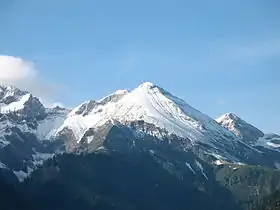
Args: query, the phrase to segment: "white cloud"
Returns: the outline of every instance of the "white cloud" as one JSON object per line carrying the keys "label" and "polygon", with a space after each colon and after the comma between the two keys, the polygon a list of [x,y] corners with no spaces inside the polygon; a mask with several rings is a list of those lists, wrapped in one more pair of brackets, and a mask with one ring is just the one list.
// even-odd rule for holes
{"label": "white cloud", "polygon": [[0,55],[0,83],[5,84],[10,84],[17,85],[29,82],[33,80],[37,77],[37,72],[34,67],[34,64],[32,63],[16,57]]}
{"label": "white cloud", "polygon": [[58,86],[47,82],[42,78],[34,63],[23,59],[18,57],[8,56],[4,55],[0,55],[0,84],[5,85],[12,85],[18,88],[30,91],[33,94],[37,97],[42,98],[47,104],[51,104],[50,103],[52,97],[58,89]]}

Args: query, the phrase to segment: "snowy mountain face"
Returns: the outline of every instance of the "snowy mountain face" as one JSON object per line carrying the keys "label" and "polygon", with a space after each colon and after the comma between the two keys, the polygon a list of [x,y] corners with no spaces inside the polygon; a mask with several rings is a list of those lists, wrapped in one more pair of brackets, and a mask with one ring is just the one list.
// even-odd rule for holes
{"label": "snowy mountain face", "polygon": [[256,145],[259,146],[265,147],[271,149],[280,150],[280,135],[275,133],[271,134],[266,134],[261,138],[259,138]]}
{"label": "snowy mountain face", "polygon": [[216,120],[217,122],[227,129],[234,133],[237,137],[241,138],[244,142],[251,143],[255,142],[260,138],[264,136],[264,133],[258,129],[251,125],[234,114],[233,113],[230,113],[223,115]]}
{"label": "snowy mountain face", "polygon": [[[124,90],[118,91],[98,101],[87,101],[71,111],[61,127],[54,132],[52,138],[62,140],[66,143],[66,147],[68,151],[75,151],[80,149],[93,151],[102,148],[111,143],[108,139],[109,133],[117,128],[127,134],[130,133],[127,137],[125,134],[122,138],[131,140],[127,145],[131,148],[136,148],[139,141],[141,140],[142,146],[147,150],[151,149],[155,152],[154,147],[156,144],[157,150],[162,149],[162,145],[167,145],[174,150],[184,153],[189,152],[195,153],[201,156],[207,156],[205,159],[220,163],[225,163],[229,162],[254,164],[263,158],[262,152],[243,141],[230,131],[222,126],[210,117],[200,112],[172,94],[157,86],[148,82],[140,85],[135,89],[131,91]],[[118,147],[114,141],[114,150],[118,150],[125,147]],[[274,165],[265,161],[260,164]],[[153,139],[153,147],[148,139]],[[118,144],[125,143],[120,140]],[[101,132],[100,130],[106,130],[106,132]]]}
{"label": "snowy mountain face", "polygon": [[277,151],[280,147],[280,135],[276,134],[265,134],[261,131],[252,125],[243,120],[239,117],[232,113],[228,113],[223,115],[217,119],[216,120],[217,122],[227,129],[232,132],[239,138],[243,141],[255,147],[264,148],[268,149],[275,150]]}
{"label": "snowy mountain face", "polygon": [[[169,164],[182,164],[183,168],[201,175],[204,180],[207,176],[203,169],[204,162],[215,165],[231,163],[240,164],[254,164],[275,167],[275,160],[265,158],[265,153],[250,143],[251,139],[247,140],[247,136],[262,137],[262,133],[245,124],[241,119],[236,123],[231,124],[233,116],[228,116],[217,122],[213,119],[197,110],[165,90],[147,81],[131,91],[125,90],[119,90],[99,100],[86,101],[71,111],[58,107],[50,109],[44,107],[39,100],[30,93],[13,87],[1,86],[0,95],[0,163],[13,171],[21,180],[46,159],[59,152],[79,153],[84,152],[88,153],[106,150],[116,151],[125,154],[133,152],[146,152],[152,155],[160,161],[165,160]],[[239,133],[240,126],[245,130]],[[246,141],[240,137],[246,137]]]}
{"label": "snowy mountain face", "polygon": [[[119,90],[99,100],[88,100],[70,111],[61,107],[45,108],[38,98],[34,97],[31,93],[7,86],[0,86],[0,174],[5,174],[10,179],[23,181],[29,174],[34,181],[34,176],[43,180],[43,186],[50,186],[44,182],[57,176],[64,180],[64,176],[69,176],[72,185],[72,179],[82,184],[81,189],[84,195],[85,180],[92,176],[86,169],[83,161],[87,160],[88,170],[92,167],[93,156],[98,167],[90,170],[98,172],[100,168],[107,170],[108,165],[104,167],[104,160],[112,159],[109,165],[127,177],[126,169],[134,168],[140,161],[144,165],[150,165],[144,170],[154,170],[153,185],[150,189],[158,189],[162,192],[158,179],[162,177],[162,172],[175,179],[180,186],[185,182],[187,189],[196,189],[209,195],[221,188],[228,190],[220,192],[230,192],[237,201],[246,204],[250,202],[257,203],[262,198],[275,191],[280,189],[279,179],[280,159],[280,134],[265,134],[261,131],[232,113],[226,114],[215,120],[197,110],[185,102],[160,87],[147,82],[130,91],[126,90]],[[118,155],[129,167],[119,168],[112,164]],[[60,176],[60,166],[70,172]],[[43,162],[53,157],[45,166],[38,168]],[[93,182],[103,183],[103,179],[93,179]],[[57,160],[63,161],[63,165],[57,165]],[[117,175],[113,183],[119,183]],[[139,180],[134,180],[136,184],[141,182],[141,175]],[[42,172],[31,174],[35,169]],[[164,183],[169,183],[168,179],[163,178]],[[61,153],[72,153],[56,156]],[[34,182],[35,190],[38,183]],[[150,173],[143,173],[145,176]]]}
{"label": "snowy mountain face", "polygon": [[[176,134],[181,137],[185,137],[190,138],[193,142],[204,141],[204,133],[210,130],[216,133],[220,133],[235,138],[232,134],[220,126],[212,119],[196,110],[180,99],[177,98],[160,88],[149,83],[143,83],[137,88],[130,92],[126,91],[121,92],[119,91],[99,101],[89,101],[77,107],[70,113],[68,118],[62,126],[60,130],[66,127],[71,128],[75,136],[77,141],[80,141],[86,131],[90,128],[97,127],[102,124],[111,119],[113,119],[123,123],[129,121],[133,121],[142,120],[146,122],[165,129],[170,133]],[[206,140],[204,143],[208,143]]]}
{"label": "snowy mountain face", "polygon": [[57,107],[53,109],[48,109],[43,106],[39,100],[30,93],[11,86],[0,86],[0,161],[3,167],[12,170],[21,179],[22,179],[47,157],[53,156],[53,151],[49,148],[48,144],[42,142],[47,139],[49,133],[58,126],[60,126],[59,122],[63,122],[67,115],[68,111]]}
{"label": "snowy mountain face", "polygon": [[10,86],[6,87],[2,86],[0,88],[0,112],[1,114],[9,117],[19,122],[23,121],[27,123],[29,127],[36,127],[36,125],[31,125],[32,121],[37,120],[43,119],[45,116],[45,109],[38,99],[31,94],[25,91],[22,91],[14,87]]}

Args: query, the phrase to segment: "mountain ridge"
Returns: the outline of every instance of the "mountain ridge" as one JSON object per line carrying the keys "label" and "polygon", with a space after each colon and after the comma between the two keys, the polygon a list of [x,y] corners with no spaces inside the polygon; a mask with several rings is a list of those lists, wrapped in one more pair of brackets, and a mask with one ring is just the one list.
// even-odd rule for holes
{"label": "mountain ridge", "polygon": [[[39,100],[30,93],[11,88],[9,94],[2,94],[2,107],[21,101],[22,97],[28,96],[18,109],[10,109],[6,112],[0,112],[0,171],[8,182],[16,183],[20,182],[30,190],[33,197],[37,195],[31,190],[39,183],[44,193],[50,190],[45,183],[51,183],[55,179],[58,187],[62,183],[66,184],[65,190],[72,186],[77,189],[83,199],[87,200],[89,196],[84,197],[84,190],[92,191],[84,186],[79,186],[66,183],[59,176],[61,168],[72,173],[74,182],[83,183],[83,179],[91,174],[83,174],[72,168],[71,160],[79,167],[95,170],[90,164],[93,157],[99,159],[95,154],[107,157],[120,157],[124,168],[130,169],[140,161],[145,160],[142,164],[156,164],[157,168],[152,174],[160,176],[160,170],[165,171],[169,178],[179,183],[189,183],[190,192],[202,192],[202,196],[209,194],[215,199],[213,192],[217,189],[224,190],[234,197],[239,205],[256,206],[262,198],[280,189],[280,181],[278,182],[280,163],[278,145],[280,145],[280,136],[276,134],[265,134],[259,137],[262,132],[234,114],[225,115],[217,121],[189,105],[183,100],[178,98],[162,88],[148,82],[140,85],[132,90],[119,90],[99,100],[89,100],[70,110],[58,107],[52,108],[46,108]],[[76,192],[68,194],[72,200]],[[153,185],[157,186],[157,180],[154,176]],[[271,185],[264,180],[269,180],[276,184]],[[97,162],[97,166],[103,169],[103,165]],[[68,177],[68,172],[62,176]],[[39,182],[32,182],[38,178]],[[252,207],[243,207],[248,210]],[[247,189],[248,184],[253,185]],[[3,96],[8,95],[8,100]],[[85,159],[87,163],[81,161]]]}
{"label": "mountain ridge", "polygon": [[[14,136],[11,144],[11,136],[2,133],[3,151],[7,149],[6,145],[17,145],[16,141],[29,142],[31,135],[33,140],[24,156],[28,159],[22,159],[16,155],[20,163],[15,169],[26,174],[35,169],[39,162],[51,157],[57,153],[85,151],[86,147],[91,153],[99,148],[108,146],[112,149],[122,152],[136,148],[140,149],[160,151],[165,143],[172,150],[178,150],[181,154],[190,152],[202,157],[210,163],[216,165],[228,163],[260,164],[275,168],[279,163],[273,159],[263,160],[263,152],[249,142],[244,141],[230,130],[221,125],[210,117],[202,113],[185,102],[162,88],[150,82],[146,82],[131,90],[119,90],[99,100],[89,100],[70,110],[58,107],[52,108],[45,108],[38,99],[28,92],[12,87],[6,89],[15,91],[7,95],[12,95],[14,100],[10,100],[9,103],[16,103],[22,96],[29,95],[31,99],[35,101],[41,112],[35,112],[32,105],[24,103],[23,110],[30,110],[22,117],[18,117],[19,110],[11,110],[1,115],[7,119],[2,121],[3,125],[10,121],[9,115],[15,116],[16,121],[8,126],[9,129],[19,128],[15,137],[15,132],[9,132]],[[120,136],[119,141],[107,141],[111,134]],[[170,154],[163,154],[167,159],[171,158]],[[0,161],[9,168],[7,162],[3,162],[0,156]],[[125,137],[131,139],[124,142]],[[31,124],[25,124],[31,120]],[[114,128],[118,126],[118,131]],[[94,145],[99,142],[99,146]],[[135,142],[143,142],[138,144]]]}
{"label": "mountain ridge", "polygon": [[242,119],[240,117],[233,113],[226,113],[217,118],[216,120],[219,124],[227,129],[232,132],[243,141],[255,146],[259,147],[263,147],[274,150],[278,150],[279,147],[280,149],[280,135],[276,133],[265,134],[260,130],[254,126]]}

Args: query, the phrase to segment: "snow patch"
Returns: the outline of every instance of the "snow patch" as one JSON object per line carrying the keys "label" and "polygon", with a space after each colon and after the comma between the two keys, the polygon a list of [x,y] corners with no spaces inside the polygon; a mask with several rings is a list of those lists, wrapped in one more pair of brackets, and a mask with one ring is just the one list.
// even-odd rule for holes
{"label": "snow patch", "polygon": [[23,170],[16,171],[14,170],[13,172],[17,177],[20,182],[22,182],[30,175],[33,170],[32,169],[28,167],[27,170],[27,172],[21,171]]}
{"label": "snow patch", "polygon": [[222,165],[226,163],[220,160],[217,160],[213,163],[216,165]]}
{"label": "snow patch", "polygon": [[54,132],[54,135],[58,135],[64,128],[68,128],[73,131],[74,136],[78,143],[79,143],[83,135],[84,135],[88,128],[88,125],[86,124],[86,120],[83,116],[77,115],[73,115],[75,116],[71,116],[66,119],[63,124],[59,129]]}
{"label": "snow patch", "polygon": [[64,115],[54,116],[50,116],[40,122],[36,130],[36,136],[41,140],[49,139],[64,122],[66,118],[66,114]]}
{"label": "snow patch", "polygon": [[88,136],[87,139],[87,143],[89,144],[94,140],[94,136]]}
{"label": "snow patch", "polygon": [[209,180],[207,176],[204,172],[204,170],[202,164],[198,161],[196,160],[195,162],[196,164],[200,169],[204,177],[208,180]]}
{"label": "snow patch", "polygon": [[96,149],[98,150],[108,150],[103,146],[101,146]]}
{"label": "snow patch", "polygon": [[1,113],[5,113],[14,112],[19,110],[24,109],[24,106],[26,102],[30,99],[31,95],[32,94],[27,94],[23,96],[22,96],[19,100],[11,103],[5,106],[1,107]]}
{"label": "snow patch", "polygon": [[5,169],[7,169],[7,167],[4,163],[0,162],[0,168]]}
{"label": "snow patch", "polygon": [[0,148],[3,148],[9,145],[11,143],[9,141],[5,140],[5,138],[4,137],[0,137]]}
{"label": "snow patch", "polygon": [[280,170],[280,162],[275,162],[274,164],[276,168],[276,169]]}
{"label": "snow patch", "polygon": [[151,155],[155,155],[155,154],[154,150],[150,149],[149,150],[149,151]]}
{"label": "snow patch", "polygon": [[15,123],[9,120],[5,120],[5,121],[0,122],[0,139],[3,138],[2,140],[3,142],[5,141],[4,137],[5,135],[9,135],[12,133],[8,131],[9,132],[5,131],[10,128],[16,127],[22,131],[23,132],[28,132],[33,133],[34,131],[33,129],[29,128],[29,126],[25,123],[24,122],[21,124]]}
{"label": "snow patch", "polygon": [[276,134],[265,134],[264,136],[259,138],[256,143],[256,144],[254,145],[259,146],[276,151],[280,152],[280,135]]}
{"label": "snow patch", "polygon": [[114,93],[118,95],[126,94],[130,91],[127,90],[118,90]]}
{"label": "snow patch", "polygon": [[240,166],[246,165],[244,163],[238,162],[233,163],[236,164]]}
{"label": "snow patch", "polygon": [[195,172],[189,163],[185,162],[187,163],[185,163],[187,167],[191,170],[194,175],[195,173]]}
{"label": "snow patch", "polygon": [[54,154],[52,153],[42,153],[36,152],[36,154],[31,156],[33,156],[33,162],[34,166],[38,166],[42,165],[45,160],[53,158]]}

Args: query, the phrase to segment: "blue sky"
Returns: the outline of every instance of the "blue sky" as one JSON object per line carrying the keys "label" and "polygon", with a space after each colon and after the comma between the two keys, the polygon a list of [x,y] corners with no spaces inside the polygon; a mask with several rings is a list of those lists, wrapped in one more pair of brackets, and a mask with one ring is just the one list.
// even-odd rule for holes
{"label": "blue sky", "polygon": [[25,0],[19,1],[0,1],[0,25],[1,29],[0,38],[0,54],[18,57],[34,63],[33,69],[40,77],[41,82],[58,88],[52,96],[53,100],[59,101],[72,108],[86,99],[97,99],[117,89],[130,89],[135,87],[143,81],[150,81],[162,87],[183,99],[188,103],[214,118],[226,112],[234,112],[249,122],[267,132],[280,132],[280,99],[279,95],[280,89],[280,0],[236,0],[232,1],[218,0],[191,1],[185,0],[98,0],[81,0],[77,1],[59,0],[40,1],[36,0]]}

